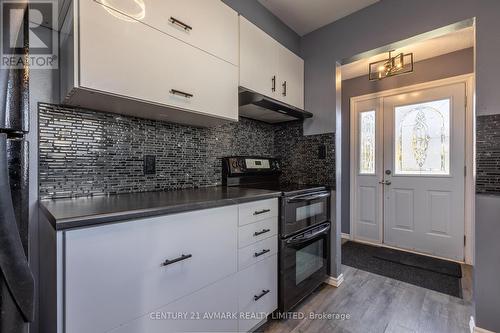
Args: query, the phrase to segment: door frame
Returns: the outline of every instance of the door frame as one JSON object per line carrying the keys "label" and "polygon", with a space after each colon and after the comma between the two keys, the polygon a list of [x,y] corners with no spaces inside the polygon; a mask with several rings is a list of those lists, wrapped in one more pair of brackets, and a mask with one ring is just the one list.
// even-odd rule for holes
{"label": "door frame", "polygon": [[[429,89],[451,84],[464,83],[466,87],[465,106],[465,155],[464,168],[465,166],[464,211],[465,222],[464,229],[465,235],[464,244],[464,252],[465,256],[464,261],[459,262],[474,265],[475,222],[475,107],[474,103],[475,87],[475,75],[472,73],[433,81],[367,94],[350,98],[350,177],[350,239],[375,245],[384,247],[395,248],[382,243],[374,243],[363,240],[355,239],[354,234],[354,230],[355,226],[354,219],[357,182],[357,173],[358,157],[356,153],[356,146],[358,139],[355,104],[361,101],[385,97],[405,93],[410,93],[417,90]],[[380,239],[383,239],[383,230],[384,224],[382,219],[379,228]],[[408,252],[415,252],[403,249],[399,249]]]}

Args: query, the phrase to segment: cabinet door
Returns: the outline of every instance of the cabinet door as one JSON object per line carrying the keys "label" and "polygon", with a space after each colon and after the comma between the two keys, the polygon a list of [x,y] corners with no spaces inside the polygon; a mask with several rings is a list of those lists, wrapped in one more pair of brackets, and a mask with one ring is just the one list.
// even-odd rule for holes
{"label": "cabinet door", "polygon": [[76,333],[105,332],[140,317],[235,273],[237,269],[237,206],[224,207],[108,225],[65,232],[65,318],[66,332]]}
{"label": "cabinet door", "polygon": [[304,107],[304,62],[305,61],[283,46],[279,45],[279,54],[278,58],[279,66],[278,74],[279,90],[278,99],[293,106],[303,109]]}
{"label": "cabinet door", "polygon": [[278,290],[278,282],[277,273],[278,267],[277,256],[276,254],[238,273],[238,281],[239,289],[238,298],[240,317],[238,325],[239,327],[239,332],[248,332],[266,318],[265,314],[270,314],[277,308]]}
{"label": "cabinet door", "polygon": [[133,19],[138,20],[150,26],[234,64],[238,66],[238,14],[232,9],[219,0],[143,0],[145,6],[139,6],[138,2],[130,0],[96,0],[99,2],[117,10]]}
{"label": "cabinet door", "polygon": [[238,67],[139,22],[132,20],[116,11],[93,1],[79,1],[80,7],[79,35],[80,67],[80,87],[125,97],[232,120],[237,120],[238,108]]}
{"label": "cabinet door", "polygon": [[[238,310],[238,290],[237,275],[234,274],[226,278],[164,307],[156,310],[140,318],[118,328],[109,333],[136,333],[140,332],[155,333],[186,332],[236,332],[238,324],[237,316]],[[235,313],[236,316],[229,316]]]}
{"label": "cabinet door", "polygon": [[276,99],[278,88],[278,82],[276,77],[277,73],[277,59],[278,53],[277,42],[257,27],[241,16],[240,17],[240,86]]}

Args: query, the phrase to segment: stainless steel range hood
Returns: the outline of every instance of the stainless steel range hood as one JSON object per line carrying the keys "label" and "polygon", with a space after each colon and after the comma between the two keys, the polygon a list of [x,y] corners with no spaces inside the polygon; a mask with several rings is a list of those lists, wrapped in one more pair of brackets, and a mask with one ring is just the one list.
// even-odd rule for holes
{"label": "stainless steel range hood", "polygon": [[285,122],[302,119],[311,118],[313,114],[295,107],[251,91],[244,90],[239,92],[239,115],[243,117],[254,119],[273,124]]}

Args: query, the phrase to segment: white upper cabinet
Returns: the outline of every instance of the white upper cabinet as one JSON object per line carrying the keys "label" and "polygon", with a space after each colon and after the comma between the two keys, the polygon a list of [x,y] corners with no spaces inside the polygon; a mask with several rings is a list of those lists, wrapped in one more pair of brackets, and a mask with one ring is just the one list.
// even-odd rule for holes
{"label": "white upper cabinet", "polygon": [[242,87],[283,102],[301,109],[304,109],[304,61],[246,19],[240,16],[240,86]]}
{"label": "white upper cabinet", "polygon": [[238,66],[238,16],[236,12],[219,0],[143,0],[144,6],[140,6],[136,0],[95,0],[117,10],[133,19],[138,20],[152,27],[192,45],[229,62]]}
{"label": "white upper cabinet", "polygon": [[240,16],[240,86],[270,97],[276,98],[278,89],[277,73],[278,57],[276,41],[269,36],[246,19]]}
{"label": "white upper cabinet", "polygon": [[279,100],[302,109],[304,108],[304,61],[299,57],[282,45],[279,45],[278,59],[279,87]]}
{"label": "white upper cabinet", "polygon": [[[224,120],[238,121],[238,66],[234,64],[238,49],[237,14],[215,1],[209,1],[211,6],[201,5],[202,1],[166,1],[179,13],[188,6],[184,3],[200,3],[189,31],[175,31],[179,34],[186,33],[185,39],[166,33],[138,20],[145,14],[132,7],[122,6],[119,11],[91,0],[74,0],[74,16],[66,19],[61,39],[61,56],[68,55],[72,60],[62,59],[61,97],[64,104],[80,106],[98,110],[202,126],[209,126]],[[203,16],[198,12],[204,8],[209,17],[219,10],[227,27],[203,28],[208,22],[194,20]],[[153,17],[168,6],[161,1],[146,1],[145,11]],[[195,33],[196,22],[200,22],[199,28],[204,33]],[[118,3],[118,1],[100,0],[104,3]],[[226,28],[232,33],[220,35]],[[127,16],[120,11],[129,11]],[[173,11],[165,20],[174,15]],[[155,9],[152,3],[159,7]]]}

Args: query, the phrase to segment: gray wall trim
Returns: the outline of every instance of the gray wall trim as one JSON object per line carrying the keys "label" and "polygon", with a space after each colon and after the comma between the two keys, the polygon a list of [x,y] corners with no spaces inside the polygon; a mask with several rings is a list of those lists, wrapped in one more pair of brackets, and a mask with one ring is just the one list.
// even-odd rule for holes
{"label": "gray wall trim", "polygon": [[290,50],[300,56],[300,41],[301,37],[256,0],[224,0],[222,1],[271,36]]}
{"label": "gray wall trim", "polygon": [[482,195],[476,195],[476,259],[474,273],[474,294],[476,302],[476,325],[481,328],[489,330],[493,332],[500,332],[500,319],[498,315],[500,307],[500,289],[498,281],[498,277],[500,273],[500,219],[500,196]]}

